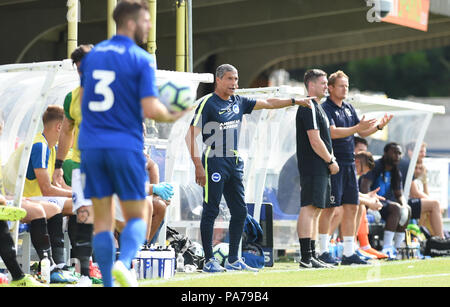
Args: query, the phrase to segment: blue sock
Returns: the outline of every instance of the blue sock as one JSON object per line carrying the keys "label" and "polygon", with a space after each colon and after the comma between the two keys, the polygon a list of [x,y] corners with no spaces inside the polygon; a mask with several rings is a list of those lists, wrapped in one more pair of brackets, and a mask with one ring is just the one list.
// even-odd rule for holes
{"label": "blue sock", "polygon": [[143,219],[135,218],[128,221],[120,236],[120,253],[119,260],[123,262],[125,266],[129,269],[132,261],[135,257],[141,245],[145,242],[145,238],[147,229],[147,224]]}
{"label": "blue sock", "polygon": [[93,250],[95,254],[95,257],[101,271],[104,287],[113,287],[113,280],[111,271],[115,260],[115,255],[116,251],[114,237],[112,232],[106,231],[105,232],[101,232],[95,235],[93,239]]}

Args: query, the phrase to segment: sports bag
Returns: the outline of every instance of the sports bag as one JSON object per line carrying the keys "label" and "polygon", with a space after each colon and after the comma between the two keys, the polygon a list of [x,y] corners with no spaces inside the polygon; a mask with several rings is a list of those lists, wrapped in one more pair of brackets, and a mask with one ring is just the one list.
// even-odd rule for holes
{"label": "sports bag", "polygon": [[450,239],[443,239],[439,237],[433,236],[426,241],[424,255],[433,257],[450,256]]}
{"label": "sports bag", "polygon": [[204,264],[204,257],[199,255],[199,252],[196,250],[197,246],[187,237],[179,233],[174,229],[167,226],[166,236],[166,240],[168,241],[170,246],[174,249],[175,253],[175,258],[177,258],[178,254],[181,253],[184,259],[184,264],[188,264],[195,265],[198,269],[202,269]]}
{"label": "sports bag", "polygon": [[261,243],[263,236],[263,231],[260,225],[251,215],[247,215],[244,226],[244,231],[242,239],[242,257],[245,263],[251,267],[256,268],[263,268],[265,264],[264,253],[262,248]]}

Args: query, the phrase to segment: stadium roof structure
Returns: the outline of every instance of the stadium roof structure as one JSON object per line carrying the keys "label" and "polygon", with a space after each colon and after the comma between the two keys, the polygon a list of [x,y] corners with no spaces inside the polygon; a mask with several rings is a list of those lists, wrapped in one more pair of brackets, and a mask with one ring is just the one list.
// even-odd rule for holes
{"label": "stadium roof structure", "polygon": [[[384,22],[368,22],[367,15],[370,8],[366,0],[347,0],[343,1],[327,0],[284,0],[280,1],[266,0],[192,0],[193,64],[195,72],[212,72],[221,63],[231,63],[240,70],[240,83],[242,87],[253,87],[267,84],[267,76],[275,69],[297,69],[345,62],[349,61],[440,47],[450,45],[450,3],[446,0],[431,0],[427,32]],[[0,19],[9,26],[0,28],[0,36],[4,45],[9,47],[0,49],[0,64],[23,62],[56,60],[67,56],[67,1],[55,0],[0,0]],[[175,70],[176,0],[157,1],[157,19],[156,34],[158,67],[168,70]],[[106,39],[107,1],[79,0],[78,42],[94,44]]]}

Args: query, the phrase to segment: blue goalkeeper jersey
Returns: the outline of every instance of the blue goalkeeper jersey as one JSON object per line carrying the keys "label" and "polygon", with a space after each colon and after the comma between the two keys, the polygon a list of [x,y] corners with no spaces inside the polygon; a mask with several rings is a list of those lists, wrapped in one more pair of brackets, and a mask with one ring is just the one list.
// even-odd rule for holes
{"label": "blue goalkeeper jersey", "polygon": [[118,148],[139,151],[143,150],[143,112],[140,99],[147,97],[159,97],[155,76],[156,66],[154,57],[138,46],[129,37],[117,35],[100,43],[83,58],[81,65],[81,85],[84,90],[82,100],[82,121],[80,126],[79,143],[79,149]]}

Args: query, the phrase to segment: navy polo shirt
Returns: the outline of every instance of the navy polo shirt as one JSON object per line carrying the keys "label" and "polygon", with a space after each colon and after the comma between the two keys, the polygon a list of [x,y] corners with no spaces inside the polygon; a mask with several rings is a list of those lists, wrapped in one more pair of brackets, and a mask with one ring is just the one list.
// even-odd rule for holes
{"label": "navy polo shirt", "polygon": [[204,97],[196,109],[191,125],[200,128],[202,132],[203,143],[213,149],[215,156],[229,157],[233,157],[238,148],[239,137],[242,119],[244,114],[251,114],[257,100],[237,95],[231,96],[228,100],[224,100],[214,93]]}
{"label": "navy polo shirt", "polygon": [[[352,105],[343,101],[341,108],[333,102],[329,96],[326,100],[322,105],[323,109],[327,115],[331,126],[340,127],[351,127],[357,125],[360,121],[358,116],[355,110]],[[333,151],[336,158],[339,164],[352,164],[354,161],[354,136],[352,135],[344,138],[332,139]]]}

